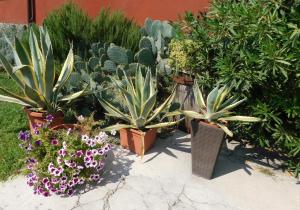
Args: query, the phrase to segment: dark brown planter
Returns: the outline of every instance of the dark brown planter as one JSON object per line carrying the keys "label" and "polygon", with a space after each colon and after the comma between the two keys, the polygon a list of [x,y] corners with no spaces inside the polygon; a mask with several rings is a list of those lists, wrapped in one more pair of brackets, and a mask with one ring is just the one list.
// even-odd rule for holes
{"label": "dark brown planter", "polygon": [[[173,78],[173,79],[177,84],[176,91],[176,95],[174,101],[180,104],[181,109],[186,110],[194,111],[198,112],[200,110],[199,109],[195,103],[195,100],[193,90],[193,86],[194,82],[193,79],[187,76],[178,76]],[[191,131],[191,121],[192,120],[187,117],[186,116],[185,120],[180,123],[178,127],[179,129],[190,133]],[[179,119],[179,115],[176,119],[177,120]]]}
{"label": "dark brown planter", "polygon": [[[155,142],[156,138],[157,130],[155,129],[151,129],[145,132],[139,131],[141,130],[129,129],[121,129],[120,132],[120,137],[121,145],[122,147],[130,150],[130,151],[139,155],[143,155],[143,151],[146,152],[152,147]],[[144,140],[144,151],[143,148],[143,138]]]}
{"label": "dark brown planter", "polygon": [[191,136],[192,162],[192,173],[198,176],[208,179],[212,178],[215,166],[225,134],[223,130],[217,126],[213,125],[203,122],[195,120],[191,120],[192,130]]}
{"label": "dark brown planter", "polygon": [[[35,132],[33,126],[37,124],[44,124],[48,122],[45,120],[46,114],[47,116],[46,112],[36,112],[32,111],[26,107],[25,106],[24,110],[27,115],[29,123],[31,133]],[[49,126],[51,128],[55,126],[60,125],[64,123],[64,116],[62,112],[59,112],[52,114],[54,116],[54,120],[52,122]]]}

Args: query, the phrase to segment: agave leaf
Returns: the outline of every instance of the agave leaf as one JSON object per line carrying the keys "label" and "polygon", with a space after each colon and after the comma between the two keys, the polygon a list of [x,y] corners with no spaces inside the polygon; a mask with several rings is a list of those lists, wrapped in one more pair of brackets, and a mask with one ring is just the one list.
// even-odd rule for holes
{"label": "agave leaf", "polygon": [[4,68],[9,75],[13,80],[15,80],[19,87],[23,89],[23,85],[24,86],[21,80],[17,75],[13,73],[13,68],[12,66],[2,54],[0,52],[0,61],[2,64]]}
{"label": "agave leaf", "polygon": [[[54,84],[55,76],[54,60],[53,51],[51,45],[50,45],[47,51],[45,68],[46,68],[44,73],[43,76],[43,81],[45,85],[45,97],[48,101],[49,100],[52,98]],[[45,45],[47,45],[46,43]]]}
{"label": "agave leaf", "polygon": [[[36,89],[38,88],[38,84],[34,73],[32,68],[29,68],[29,66],[32,66],[32,62],[30,56],[25,48],[20,41],[16,38],[15,41],[16,48],[14,47],[13,46],[10,41],[6,38],[6,40],[8,43],[14,55],[14,59],[17,66],[28,65],[28,68],[23,68],[21,72],[21,73],[23,77],[22,79],[20,77],[18,78],[22,80],[22,83],[23,81],[29,86],[34,89]],[[23,90],[23,86],[22,84],[22,88]]]}
{"label": "agave leaf", "polygon": [[102,98],[100,98],[98,99],[100,103],[107,112],[109,112],[109,115],[112,116],[122,119],[129,122],[130,123],[132,122],[130,116],[129,116],[126,114],[122,113],[119,109],[115,107],[111,104]]}
{"label": "agave leaf", "polygon": [[5,102],[13,103],[18,104],[24,106],[30,106],[30,105],[22,101],[15,98],[6,96],[0,95],[0,101]]}
{"label": "agave leaf", "polygon": [[237,99],[232,96],[219,106],[219,110],[221,110],[227,106],[234,103],[238,101]]}
{"label": "agave leaf", "polygon": [[31,100],[17,95],[1,87],[0,86],[0,90],[4,93],[10,97],[12,97],[27,104],[26,106],[37,107],[39,106],[35,103],[35,102]]}
{"label": "agave leaf", "polygon": [[182,111],[177,110],[175,111],[169,112],[164,115],[163,116],[161,119],[162,120],[168,117],[178,116],[179,115],[183,114]]}
{"label": "agave leaf", "polygon": [[134,119],[134,124],[137,129],[140,129],[144,127],[146,120],[145,118],[141,117],[137,118],[135,121]]}
{"label": "agave leaf", "polygon": [[159,114],[160,113],[174,100],[175,94],[175,90],[177,86],[176,85],[174,89],[173,89],[172,93],[158,108],[154,110],[153,115],[147,120],[146,124],[147,124],[156,118]]}
{"label": "agave leaf", "polygon": [[49,35],[46,27],[42,28],[44,27],[39,27],[40,35],[41,33],[40,40],[42,51],[44,56],[46,57],[46,54],[47,56],[49,50],[50,50],[51,47],[52,49],[50,37]]}
{"label": "agave leaf", "polygon": [[205,101],[204,101],[202,93],[199,88],[197,81],[195,79],[195,83],[193,88],[195,99],[196,102],[200,109],[202,109],[206,108]]}
{"label": "agave leaf", "polygon": [[86,91],[84,90],[80,91],[79,91],[75,93],[73,93],[63,97],[63,98],[60,99],[60,101],[71,101],[81,96]]}
{"label": "agave leaf", "polygon": [[128,128],[135,128],[131,125],[123,124],[115,124],[117,125],[110,126],[100,130],[103,131],[107,131],[118,130]]}
{"label": "agave leaf", "polygon": [[220,121],[236,121],[251,122],[257,122],[261,121],[261,119],[256,117],[242,116],[230,116],[232,117],[227,117],[219,118]]}
{"label": "agave leaf", "polygon": [[221,87],[218,91],[218,94],[215,102],[213,108],[214,111],[218,111],[219,107],[224,100],[227,95],[228,95],[229,91],[226,86]]}
{"label": "agave leaf", "polygon": [[149,71],[151,70],[147,71],[146,77],[144,82],[143,93],[142,103],[145,103],[146,101],[146,99],[147,101],[149,97],[152,96],[150,92],[151,92],[151,80],[152,74],[151,76],[151,71]]}
{"label": "agave leaf", "polygon": [[72,46],[69,52],[66,60],[64,64],[61,72],[57,82],[54,88],[53,92],[57,93],[64,85],[70,76],[73,70],[74,60],[74,56]]}
{"label": "agave leaf", "polygon": [[165,122],[152,125],[145,126],[146,129],[156,128],[160,128],[173,126],[177,124],[185,118],[180,118],[182,119],[172,122]]}
{"label": "agave leaf", "polygon": [[220,123],[216,123],[228,136],[232,137],[233,135],[233,133],[224,125]]}
{"label": "agave leaf", "polygon": [[197,119],[206,119],[204,115],[194,111],[184,110],[180,111],[186,116],[190,118]]}
{"label": "agave leaf", "polygon": [[247,99],[244,99],[237,101],[233,103],[232,104],[225,107],[221,110],[219,111],[227,111],[232,109],[236,107],[245,101]]}
{"label": "agave leaf", "polygon": [[35,90],[31,88],[27,85],[25,83],[24,92],[25,96],[29,98],[31,99],[29,100],[35,101],[39,106],[38,108],[46,109],[48,106],[49,105],[45,99],[40,93]]}
{"label": "agave leaf", "polygon": [[217,97],[218,93],[218,86],[216,87],[211,91],[207,97],[207,113],[210,114],[214,112],[214,109],[213,109],[215,101]]}
{"label": "agave leaf", "polygon": [[143,98],[143,91],[144,83],[144,79],[142,75],[141,68],[138,68],[136,72],[135,79],[135,86],[138,100],[140,103],[141,105]]}
{"label": "agave leaf", "polygon": [[156,103],[156,100],[157,92],[149,98],[148,99],[142,106],[141,112],[141,116],[145,119],[147,119],[150,113],[153,109]]}
{"label": "agave leaf", "polygon": [[39,47],[39,46],[36,35],[34,33],[32,29],[30,29],[29,38],[29,43],[31,54],[33,68],[38,82],[39,88],[43,94],[44,96],[45,94],[45,86],[43,78],[43,73],[45,70],[45,59]]}

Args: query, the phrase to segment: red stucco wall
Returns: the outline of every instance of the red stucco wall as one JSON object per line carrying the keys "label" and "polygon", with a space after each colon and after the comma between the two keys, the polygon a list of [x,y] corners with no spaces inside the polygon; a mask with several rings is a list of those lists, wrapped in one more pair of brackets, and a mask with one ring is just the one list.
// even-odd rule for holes
{"label": "red stucco wall", "polygon": [[28,21],[28,17],[27,0],[0,0],[0,22],[11,23],[27,23]]}
{"label": "red stucco wall", "polygon": [[[164,19],[173,20],[177,18],[179,14],[182,14],[186,11],[192,11],[196,12],[200,10],[202,11],[208,8],[209,4],[209,0],[72,0],[80,5],[83,9],[87,11],[90,16],[95,17],[99,12],[102,7],[109,7],[115,10],[121,10],[129,17],[134,19],[142,25],[146,17],[150,17],[154,19]],[[28,19],[27,14],[27,0],[0,0],[0,22],[21,23],[27,23]],[[69,0],[35,0],[35,6],[36,22],[40,24],[44,21],[43,20],[51,10],[58,8],[65,2]]]}
{"label": "red stucco wall", "polygon": [[[182,14],[186,11],[190,11],[197,12],[200,10],[202,11],[208,8],[209,4],[209,0],[74,0],[74,2],[78,3],[83,9],[87,11],[90,16],[95,17],[99,12],[102,7],[109,7],[116,10],[121,10],[129,17],[135,19],[138,23],[143,24],[146,17],[150,17],[154,19],[173,20],[177,18],[179,14]],[[52,9],[57,8],[68,0],[36,0],[36,21],[40,24],[46,16]]]}

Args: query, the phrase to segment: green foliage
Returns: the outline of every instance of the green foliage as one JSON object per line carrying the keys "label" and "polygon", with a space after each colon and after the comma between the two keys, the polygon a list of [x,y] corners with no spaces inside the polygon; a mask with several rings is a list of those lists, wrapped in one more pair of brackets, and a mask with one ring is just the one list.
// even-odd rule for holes
{"label": "green foliage", "polygon": [[101,41],[109,43],[113,43],[119,46],[126,47],[124,48],[129,49],[134,52],[138,49],[138,45],[141,35],[139,26],[132,20],[127,18],[121,11],[112,11],[109,9],[102,9],[99,14],[95,19],[93,23],[92,30],[92,41],[95,42]]}
{"label": "green foliage", "polygon": [[[19,142],[16,137],[18,131],[22,129],[26,129],[27,124],[27,120],[25,114],[26,113],[22,111],[22,107],[18,105],[14,105],[4,102],[0,102],[0,155],[0,181],[4,181],[12,175],[19,172],[24,163],[23,159],[24,157],[24,153],[20,147],[19,149]],[[0,84],[5,87],[12,92],[16,93],[20,93],[20,89],[18,88],[17,84],[7,77],[7,75],[3,73],[0,73]]]}
{"label": "green foliage", "polygon": [[[120,105],[117,107],[115,106],[109,101],[103,97],[98,97],[101,104],[108,113],[108,115],[119,119],[126,122],[128,124],[117,124],[106,128],[103,130],[118,130],[122,128],[132,128],[136,129],[143,130],[154,128],[158,128],[175,125],[177,122],[159,122],[155,124],[160,114],[168,108],[171,104],[173,100],[175,95],[174,90],[172,93],[160,106],[156,107],[157,103],[157,96],[156,79],[153,78],[150,69],[147,69],[144,77],[143,75],[141,67],[136,70],[136,74],[134,79],[128,78],[125,72],[123,71],[124,76],[124,80],[119,80],[112,78],[113,83],[121,93],[124,101],[126,102],[126,113],[119,109]],[[161,121],[165,118],[176,115],[181,114],[176,110],[172,112],[167,112],[164,116],[159,119]]]}
{"label": "green foliage", "polygon": [[299,82],[300,66],[299,51],[300,47],[299,32],[300,11],[299,2],[280,0],[273,1],[263,0],[244,0],[240,1],[226,0],[214,0],[208,13],[197,18],[189,14],[185,16],[191,30],[187,38],[198,40],[202,46],[197,57],[201,69],[200,74],[201,82],[205,87],[212,86],[215,80],[222,84],[228,84],[233,87],[235,94],[248,98],[248,104],[240,107],[241,112],[267,119],[260,124],[238,125],[237,131],[240,138],[247,139],[256,145],[277,151],[289,164],[289,168],[295,171],[300,171],[295,169],[300,160],[299,140],[300,108]]}
{"label": "green foliage", "polygon": [[92,19],[78,6],[71,2],[65,4],[60,8],[51,12],[45,19],[43,24],[48,28],[51,39],[52,40],[54,53],[57,59],[61,61],[67,56],[70,46],[71,42],[74,46],[75,54],[79,54],[84,57],[87,52],[87,50],[91,43]]}
{"label": "green foliage", "polygon": [[215,124],[225,131],[225,133],[231,137],[234,135],[227,127],[227,122],[230,121],[253,122],[257,122],[261,120],[260,118],[244,116],[233,116],[232,110],[244,102],[246,99],[239,100],[234,97],[228,97],[230,93],[230,88],[224,86],[220,88],[218,86],[213,89],[208,95],[206,101],[204,100],[203,95],[196,81],[195,82],[193,89],[196,104],[200,109],[200,113],[193,111],[183,110],[182,112],[187,116],[192,118],[204,120],[210,123]]}
{"label": "green foliage", "polygon": [[36,35],[33,29],[30,29],[29,37],[26,45],[23,45],[19,39],[15,38],[15,45],[13,46],[11,42],[7,40],[14,54],[15,64],[14,68],[2,54],[0,54],[0,60],[8,74],[17,84],[23,91],[24,96],[21,96],[10,91],[0,86],[0,91],[4,93],[4,95],[0,95],[0,100],[2,101],[14,103],[40,110],[45,110],[49,112],[57,111],[59,102],[66,101],[70,101],[80,96],[84,91],[82,90],[73,94],[65,96],[60,95],[61,88],[64,86],[73,70],[73,51],[71,49],[62,69],[61,73],[55,82],[55,68],[52,47],[50,38],[46,28],[39,28],[39,36]]}
{"label": "green foliage", "polygon": [[169,45],[170,49],[169,63],[171,67],[172,67],[177,71],[178,71],[193,75],[194,74],[197,67],[198,67],[197,54],[200,49],[200,45],[195,41],[191,39],[181,39],[183,40],[177,39],[173,39]]}

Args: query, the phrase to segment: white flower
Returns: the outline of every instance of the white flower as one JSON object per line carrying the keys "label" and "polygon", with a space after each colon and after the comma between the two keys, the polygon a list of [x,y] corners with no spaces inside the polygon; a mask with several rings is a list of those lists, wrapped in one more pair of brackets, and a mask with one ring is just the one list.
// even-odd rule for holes
{"label": "white flower", "polygon": [[112,136],[116,135],[116,130],[111,130],[111,135],[114,135]]}
{"label": "white flower", "polygon": [[82,141],[86,142],[87,141],[89,140],[89,136],[87,135],[83,135],[82,137]]}
{"label": "white flower", "polygon": [[77,120],[81,123],[85,121],[85,119],[81,114],[78,118],[77,116]]}

